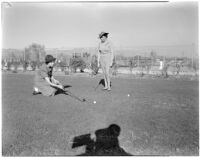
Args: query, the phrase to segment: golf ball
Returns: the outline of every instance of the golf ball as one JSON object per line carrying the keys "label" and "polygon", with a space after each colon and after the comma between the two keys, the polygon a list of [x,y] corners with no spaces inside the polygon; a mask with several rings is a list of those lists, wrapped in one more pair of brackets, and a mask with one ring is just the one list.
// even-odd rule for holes
{"label": "golf ball", "polygon": [[126,95],[129,97],[130,97],[130,94]]}
{"label": "golf ball", "polygon": [[96,104],[96,101],[92,102],[95,104]]}

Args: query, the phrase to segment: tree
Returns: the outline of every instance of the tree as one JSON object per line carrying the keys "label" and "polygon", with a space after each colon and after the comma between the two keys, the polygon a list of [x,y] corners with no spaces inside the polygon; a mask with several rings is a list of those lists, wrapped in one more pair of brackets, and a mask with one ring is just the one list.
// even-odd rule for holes
{"label": "tree", "polygon": [[45,47],[44,46],[36,43],[31,44],[28,48],[25,48],[25,60],[29,60],[35,62],[45,61],[44,60],[46,54],[45,49]]}
{"label": "tree", "polygon": [[180,63],[176,63],[175,67],[176,65],[176,75],[180,75],[179,74],[181,68],[181,64]]}
{"label": "tree", "polygon": [[25,62],[28,62],[30,59],[30,53],[29,48],[25,48],[25,52],[24,57]]}
{"label": "tree", "polygon": [[80,69],[82,73],[83,71],[86,67],[86,63],[85,62],[81,57],[76,57],[78,58],[72,58],[70,61],[70,66],[73,70],[73,72],[76,72],[77,68],[81,68]]}
{"label": "tree", "polygon": [[66,57],[63,53],[59,53],[57,57],[57,59],[61,62],[66,62]]}
{"label": "tree", "polygon": [[156,62],[157,54],[156,52],[152,50],[150,53],[150,55],[152,63],[153,64]]}
{"label": "tree", "polygon": [[12,52],[11,55],[12,62],[15,62],[16,60],[17,59],[16,54],[15,52]]}
{"label": "tree", "polygon": [[57,64],[61,69],[61,71],[65,71],[64,70],[67,65],[66,61],[66,57],[63,53],[59,53],[61,54],[58,54],[57,59],[58,59],[58,63]]}
{"label": "tree", "polygon": [[138,57],[133,57],[135,58],[129,58],[129,59],[128,63],[131,73],[136,64],[135,59]]}
{"label": "tree", "polygon": [[93,71],[93,75],[99,74],[98,73],[99,69],[98,65],[97,61],[98,63],[97,58],[97,57],[98,56],[94,55],[93,54],[91,64],[91,68]]}
{"label": "tree", "polygon": [[130,71],[132,74],[132,70],[134,66],[134,62],[133,59],[129,59],[129,65]]}
{"label": "tree", "polygon": [[2,63],[2,68],[5,64],[5,60],[2,60],[1,65]]}
{"label": "tree", "polygon": [[44,46],[36,43],[31,44],[28,48],[25,48],[25,61],[29,61],[27,60],[31,61],[33,66],[34,70],[36,66],[39,66],[41,61],[44,61],[45,55],[46,55],[45,48]]}
{"label": "tree", "polygon": [[169,64],[168,63],[164,63],[164,67],[162,71],[162,76],[164,76],[164,78],[168,78],[169,77],[168,72]]}
{"label": "tree", "polygon": [[90,53],[84,52],[83,55],[84,58],[86,58],[90,57]]}
{"label": "tree", "polygon": [[117,74],[118,64],[117,66],[116,58],[114,56],[112,68],[113,72],[112,70],[112,75],[116,76]]}

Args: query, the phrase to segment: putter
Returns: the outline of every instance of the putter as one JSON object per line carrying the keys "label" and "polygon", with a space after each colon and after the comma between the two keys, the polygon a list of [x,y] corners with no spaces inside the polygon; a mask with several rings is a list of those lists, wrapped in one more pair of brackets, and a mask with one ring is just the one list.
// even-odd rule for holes
{"label": "putter", "polygon": [[69,91],[64,89],[58,88],[61,90],[65,93],[73,98],[74,98],[79,101],[84,102],[87,100],[84,98],[82,99],[78,97]]}
{"label": "putter", "polygon": [[95,92],[96,90],[99,86],[99,84],[95,87]]}
{"label": "putter", "polygon": [[63,91],[66,93],[70,96],[82,102],[85,102],[87,100],[84,98],[82,99],[78,97],[69,91],[65,91],[67,90]]}
{"label": "putter", "polygon": [[103,84],[104,80],[105,79],[101,79],[98,84],[95,88],[95,92],[96,90],[99,86],[101,84],[104,85],[105,87],[105,83]]}

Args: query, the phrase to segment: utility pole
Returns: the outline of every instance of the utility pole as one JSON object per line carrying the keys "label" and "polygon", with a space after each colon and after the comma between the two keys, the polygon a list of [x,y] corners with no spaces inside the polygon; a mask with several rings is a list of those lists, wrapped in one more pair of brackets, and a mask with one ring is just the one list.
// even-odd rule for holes
{"label": "utility pole", "polygon": [[24,63],[26,59],[25,51],[25,49],[23,53],[24,59]]}
{"label": "utility pole", "polygon": [[144,56],[145,60],[145,69],[147,67],[147,63],[146,56],[146,51]]}
{"label": "utility pole", "polygon": [[42,48],[38,48],[39,50],[39,63],[41,60],[41,56],[40,52],[42,51],[40,51],[41,49]]}
{"label": "utility pole", "polygon": [[193,52],[192,55],[192,71],[194,68],[193,63],[194,65],[193,59],[194,61],[193,56]]}
{"label": "utility pole", "polygon": [[194,70],[194,43],[192,43],[192,70]]}
{"label": "utility pole", "polygon": [[57,47],[56,50],[56,60],[58,55],[57,54]]}
{"label": "utility pole", "polygon": [[177,64],[177,58],[175,56],[175,64]]}

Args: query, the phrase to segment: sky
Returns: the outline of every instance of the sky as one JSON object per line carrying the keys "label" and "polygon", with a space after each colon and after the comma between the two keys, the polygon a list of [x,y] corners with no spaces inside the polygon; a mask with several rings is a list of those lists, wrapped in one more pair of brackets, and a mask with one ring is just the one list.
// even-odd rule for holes
{"label": "sky", "polygon": [[135,3],[64,3],[52,2],[38,3],[27,3],[13,2],[9,7],[6,3],[2,10],[2,18],[3,48],[24,48],[34,42],[45,45],[46,48],[54,48],[87,47],[96,47],[99,41],[98,34],[102,31],[109,32],[109,38],[115,47],[129,47],[144,46],[187,45],[198,44],[198,2],[177,2]]}

